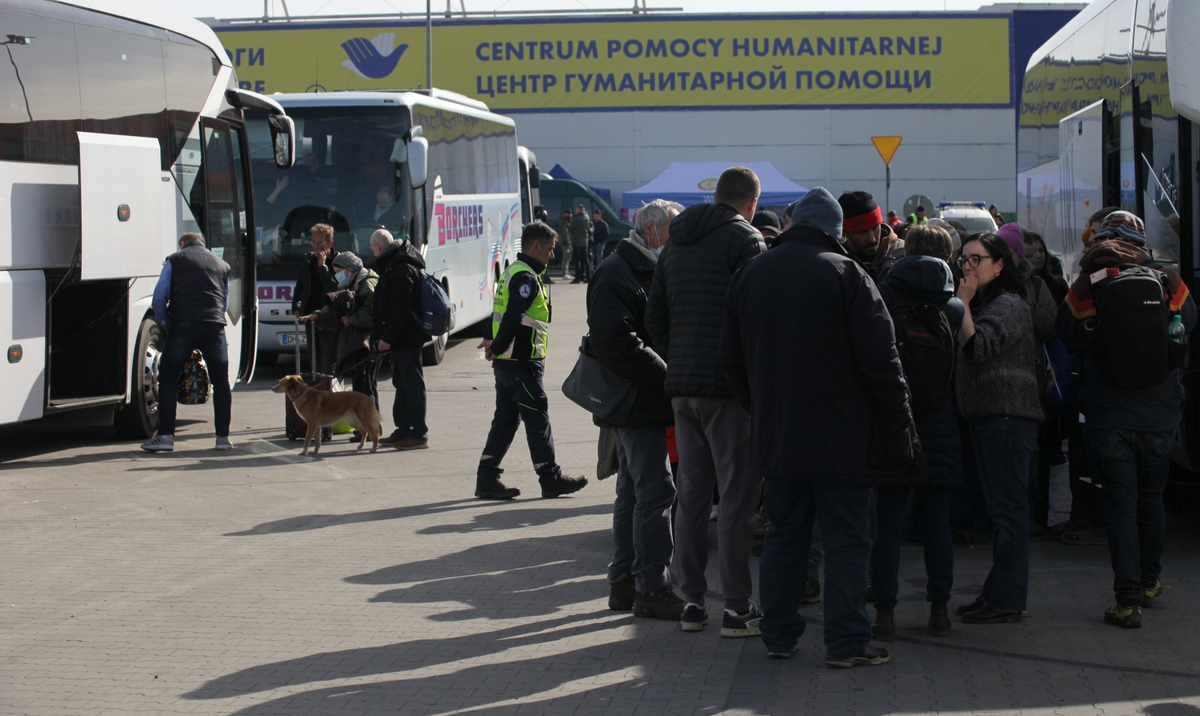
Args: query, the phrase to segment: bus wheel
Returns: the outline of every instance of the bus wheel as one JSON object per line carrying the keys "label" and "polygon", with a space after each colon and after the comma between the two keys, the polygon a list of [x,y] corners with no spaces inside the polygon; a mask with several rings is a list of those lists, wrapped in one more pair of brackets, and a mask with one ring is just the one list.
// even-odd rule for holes
{"label": "bus wheel", "polygon": [[153,436],[158,426],[158,375],[161,356],[165,346],[165,336],[153,318],[146,318],[141,323],[132,369],[129,400],[114,413],[114,428],[119,436],[126,439],[144,439]]}
{"label": "bus wheel", "polygon": [[422,352],[423,366],[434,366],[438,365],[443,361],[448,340],[448,334],[443,334],[423,347]]}

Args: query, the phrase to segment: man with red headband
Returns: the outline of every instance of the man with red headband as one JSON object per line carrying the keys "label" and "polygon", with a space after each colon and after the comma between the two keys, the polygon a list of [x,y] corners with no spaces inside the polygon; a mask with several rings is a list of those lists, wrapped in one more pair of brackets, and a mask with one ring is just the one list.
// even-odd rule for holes
{"label": "man with red headband", "polygon": [[884,223],[882,212],[870,193],[862,191],[844,192],[838,200],[844,214],[843,229],[843,245],[849,254],[876,283],[882,283],[894,262],[904,256],[904,242],[896,237]]}

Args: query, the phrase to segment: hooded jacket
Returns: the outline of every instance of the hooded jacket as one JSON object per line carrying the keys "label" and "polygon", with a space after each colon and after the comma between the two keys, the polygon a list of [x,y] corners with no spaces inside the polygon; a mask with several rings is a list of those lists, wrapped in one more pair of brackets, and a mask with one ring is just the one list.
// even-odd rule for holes
{"label": "hooded jacket", "polygon": [[[1124,429],[1144,431],[1172,431],[1181,421],[1184,390],[1179,369],[1171,372],[1161,385],[1143,389],[1121,389],[1111,387],[1104,381],[1092,356],[1085,354],[1082,384],[1079,395],[1080,406],[1088,424],[1111,429]],[[1118,240],[1107,240],[1093,245],[1080,259],[1081,273],[1072,286],[1065,301],[1059,306],[1055,326],[1058,336],[1070,350],[1086,350],[1087,345],[1082,329],[1083,321],[1095,315],[1091,278],[1093,272],[1123,264],[1143,265],[1161,271],[1168,276],[1169,307],[1181,315],[1186,331],[1190,334],[1197,322],[1196,307],[1187,287],[1174,270],[1156,264],[1145,250],[1131,243]]]}
{"label": "hooded jacket", "polygon": [[766,249],[761,234],[732,207],[724,204],[698,204],[686,209],[671,221],[670,240],[659,257],[646,306],[646,325],[657,352],[668,364],[664,391],[671,397],[733,398],[720,364],[719,349],[726,293],[733,274]]}
{"label": "hooded jacket", "polygon": [[882,481],[873,466],[881,445],[895,447],[894,435],[904,435],[912,423],[907,390],[894,337],[893,323],[876,286],[830,234],[802,225],[783,232],[776,247],[741,270],[729,288],[720,357],[734,395],[751,414],[755,466],[752,474],[767,479],[863,484]]}
{"label": "hooded jacket", "polygon": [[372,334],[373,341],[383,340],[388,343],[392,350],[411,350],[420,348],[429,340],[419,326],[414,314],[419,304],[420,273],[427,266],[419,250],[408,240],[397,240],[388,245],[376,259],[374,266],[379,277],[375,298],[375,318]]}
{"label": "hooded jacket", "polygon": [[668,367],[656,351],[645,325],[645,310],[648,292],[652,283],[656,261],[650,252],[635,245],[635,238],[620,240],[614,252],[599,265],[587,288],[587,319],[592,351],[599,362],[615,374],[637,386],[637,396],[627,419],[620,424],[593,418],[599,427],[666,427],[675,424],[670,398],[663,392]]}
{"label": "hooded jacket", "polygon": [[[927,256],[909,256],[896,261],[891,268],[887,282],[880,287],[880,292],[890,311],[899,298],[913,297],[938,307],[946,317],[953,335],[957,335],[965,315],[965,307],[955,295],[955,283],[953,274],[948,264],[938,258]],[[928,466],[928,485],[935,487],[951,486],[962,480],[962,445],[957,415],[952,396],[943,407],[931,413],[915,418],[916,429],[924,449]]]}
{"label": "hooded jacket", "polygon": [[[325,331],[337,331],[336,374],[347,374],[363,367],[362,363],[371,350],[369,342],[374,321],[374,309],[376,302],[376,289],[379,278],[375,272],[364,268],[360,270],[353,287],[326,294],[324,298],[325,306],[316,312],[316,327]],[[341,317],[347,318],[347,323],[342,325]]]}

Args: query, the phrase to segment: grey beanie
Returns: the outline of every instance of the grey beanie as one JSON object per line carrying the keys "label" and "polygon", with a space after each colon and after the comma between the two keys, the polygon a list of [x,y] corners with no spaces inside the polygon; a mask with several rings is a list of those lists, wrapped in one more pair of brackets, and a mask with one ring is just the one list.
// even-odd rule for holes
{"label": "grey beanie", "polygon": [[821,231],[834,239],[840,239],[842,233],[843,213],[840,204],[830,192],[821,186],[811,190],[800,199],[795,205],[791,215],[793,227],[799,226],[814,228]]}
{"label": "grey beanie", "polygon": [[345,269],[350,269],[353,273],[357,273],[363,269],[363,262],[358,256],[351,252],[339,252],[333,260],[333,266]]}

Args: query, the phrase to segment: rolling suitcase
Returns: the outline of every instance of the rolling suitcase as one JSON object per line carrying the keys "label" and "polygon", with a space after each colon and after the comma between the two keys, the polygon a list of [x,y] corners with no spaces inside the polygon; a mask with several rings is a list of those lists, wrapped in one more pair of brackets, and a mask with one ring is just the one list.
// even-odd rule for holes
{"label": "rolling suitcase", "polygon": [[[322,390],[335,390],[334,377],[317,372],[315,340],[315,330],[312,331],[313,339],[308,341],[310,356],[310,373],[306,375],[300,371],[300,325],[297,321],[295,336],[295,357],[296,373],[301,376],[309,387]],[[290,440],[302,439],[307,433],[307,423],[296,411],[293,403],[290,397],[285,396],[285,435]],[[322,427],[321,438],[323,443],[332,441],[333,433],[331,426]]]}

